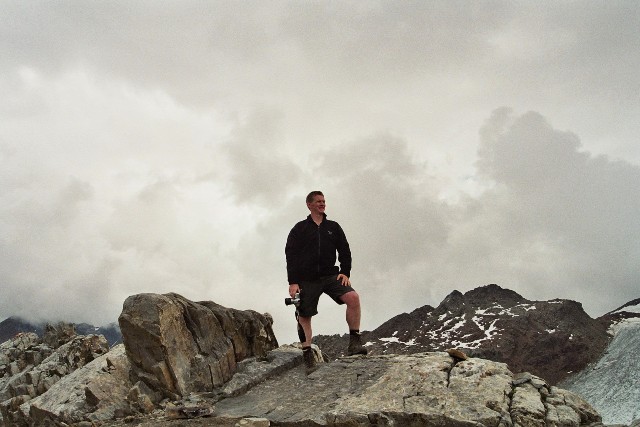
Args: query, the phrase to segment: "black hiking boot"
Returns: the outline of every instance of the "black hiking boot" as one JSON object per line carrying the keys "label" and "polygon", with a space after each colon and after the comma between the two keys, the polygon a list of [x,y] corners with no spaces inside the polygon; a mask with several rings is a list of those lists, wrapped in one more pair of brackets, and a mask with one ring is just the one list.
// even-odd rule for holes
{"label": "black hiking boot", "polygon": [[348,356],[357,355],[366,355],[368,351],[362,344],[361,337],[360,333],[350,333],[350,340],[347,351]]}
{"label": "black hiking boot", "polygon": [[306,375],[308,375],[318,369],[318,368],[313,349],[310,347],[303,347],[303,357],[305,368]]}

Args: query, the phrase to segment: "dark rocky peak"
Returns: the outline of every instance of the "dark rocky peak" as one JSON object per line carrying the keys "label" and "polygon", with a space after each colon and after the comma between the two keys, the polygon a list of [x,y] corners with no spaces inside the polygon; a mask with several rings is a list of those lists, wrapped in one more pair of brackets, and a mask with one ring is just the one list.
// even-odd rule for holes
{"label": "dark rocky peak", "polygon": [[[411,314],[405,313],[395,316],[388,321],[384,323],[378,328],[376,330],[376,335],[388,337],[392,337],[397,335],[398,331],[402,331],[402,335],[406,334],[410,331],[415,330],[420,327],[424,318],[420,316],[415,316],[413,311]],[[334,339],[340,340],[340,335],[333,335]]]}
{"label": "dark rocky peak", "polygon": [[456,313],[463,309],[465,303],[465,299],[463,295],[460,291],[454,289],[450,294],[446,296],[443,300],[436,308],[432,314],[439,315],[448,312],[454,312]]}
{"label": "dark rocky peak", "polygon": [[424,318],[429,315],[429,314],[435,310],[435,308],[429,305],[425,305],[414,310],[410,313],[410,316],[418,318]]}
{"label": "dark rocky peak", "polygon": [[464,298],[466,303],[474,307],[486,307],[492,305],[498,304],[504,307],[511,307],[520,304],[530,302],[514,291],[500,287],[496,284],[490,284],[488,285],[479,287],[469,291],[464,294]]}
{"label": "dark rocky peak", "polygon": [[[528,371],[545,378],[554,384],[572,372],[578,371],[600,356],[609,339],[606,325],[588,316],[580,303],[568,300],[530,301],[513,291],[492,284],[474,289],[464,294],[454,290],[433,310],[427,306],[396,316],[370,332],[362,332],[371,354],[404,354],[458,348],[475,356],[507,363],[513,371]],[[329,357],[343,357],[347,335],[326,337],[315,337],[316,342]]]}
{"label": "dark rocky peak", "polygon": [[456,315],[460,315],[464,312],[468,312],[478,309],[493,310],[497,314],[504,309],[509,309],[520,304],[527,304],[531,302],[514,291],[500,287],[496,284],[489,284],[489,285],[478,287],[463,294],[459,291],[455,290],[446,297],[435,310],[433,314],[440,315],[448,313]]}

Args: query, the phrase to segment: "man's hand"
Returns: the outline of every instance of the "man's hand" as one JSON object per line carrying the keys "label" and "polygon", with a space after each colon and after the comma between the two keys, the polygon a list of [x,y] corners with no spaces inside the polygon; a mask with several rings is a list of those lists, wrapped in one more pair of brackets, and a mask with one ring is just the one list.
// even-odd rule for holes
{"label": "man's hand", "polygon": [[289,294],[291,298],[294,298],[296,293],[298,293],[300,292],[300,288],[298,284],[290,284],[289,287]]}
{"label": "man's hand", "polygon": [[343,274],[340,274],[337,276],[337,280],[344,286],[350,286],[350,281],[349,277]]}

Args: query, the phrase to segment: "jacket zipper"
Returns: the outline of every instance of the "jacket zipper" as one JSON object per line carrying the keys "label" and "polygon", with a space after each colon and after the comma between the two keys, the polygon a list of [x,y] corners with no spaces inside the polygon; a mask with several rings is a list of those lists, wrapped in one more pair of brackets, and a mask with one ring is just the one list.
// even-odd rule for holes
{"label": "jacket zipper", "polygon": [[320,274],[320,259],[321,251],[320,238],[321,236],[320,231],[320,227],[318,224],[317,228],[318,246],[317,271],[318,277]]}

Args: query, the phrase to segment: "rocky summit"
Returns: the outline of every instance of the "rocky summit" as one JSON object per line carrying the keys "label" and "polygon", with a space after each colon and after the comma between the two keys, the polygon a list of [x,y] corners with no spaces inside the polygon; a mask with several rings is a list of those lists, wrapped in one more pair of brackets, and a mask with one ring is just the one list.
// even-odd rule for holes
{"label": "rocky summit", "polygon": [[382,355],[342,357],[329,361],[314,347],[320,368],[307,377],[302,363],[302,351],[295,346],[279,346],[273,334],[271,316],[253,311],[226,308],[212,302],[194,302],[176,294],[141,294],[128,297],[119,320],[124,342],[109,349],[103,336],[77,336],[67,328],[53,328],[46,342],[33,334],[21,334],[2,344],[0,355],[1,426],[114,426],[119,425],[156,426],[198,425],[253,426],[346,426],[387,425],[410,426],[601,426],[601,416],[578,395],[552,385],[541,377],[525,372],[515,373],[504,363],[466,355],[458,350],[424,352],[405,355]]}

